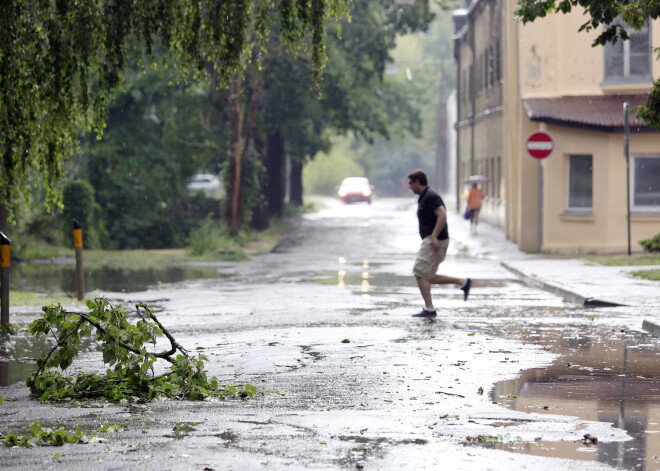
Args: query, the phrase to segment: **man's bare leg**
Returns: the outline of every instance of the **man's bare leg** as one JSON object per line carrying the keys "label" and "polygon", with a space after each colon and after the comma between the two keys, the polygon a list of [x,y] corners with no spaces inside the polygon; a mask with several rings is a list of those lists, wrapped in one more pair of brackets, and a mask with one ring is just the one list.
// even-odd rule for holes
{"label": "man's bare leg", "polygon": [[[452,277],[441,275],[436,275],[429,280],[425,280],[430,284],[454,284],[460,287],[464,286],[466,279]],[[430,292],[430,286],[429,288],[429,294]],[[419,280],[418,283],[419,285]]]}
{"label": "man's bare leg", "polygon": [[431,293],[431,285],[430,280],[415,275],[416,280],[421,294],[425,304],[425,308],[430,311],[434,310]]}

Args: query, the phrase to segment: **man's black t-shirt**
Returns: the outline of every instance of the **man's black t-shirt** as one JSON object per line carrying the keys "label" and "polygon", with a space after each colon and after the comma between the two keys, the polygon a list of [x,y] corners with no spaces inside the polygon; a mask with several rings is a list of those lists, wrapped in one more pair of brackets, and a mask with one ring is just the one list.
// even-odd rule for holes
{"label": "man's black t-shirt", "polygon": [[[437,219],[437,217],[434,211],[441,206],[445,206],[443,201],[439,194],[429,187],[428,187],[419,195],[418,202],[418,206],[417,215],[419,223],[419,232],[422,239],[431,235],[435,226]],[[446,223],[445,226],[440,232],[438,236],[438,240],[445,240],[449,238],[448,231],[448,226]]]}

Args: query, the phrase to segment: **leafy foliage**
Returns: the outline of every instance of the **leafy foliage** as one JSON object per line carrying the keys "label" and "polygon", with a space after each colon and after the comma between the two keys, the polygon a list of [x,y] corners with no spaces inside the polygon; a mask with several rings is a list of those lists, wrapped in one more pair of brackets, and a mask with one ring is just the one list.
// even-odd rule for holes
{"label": "leafy foliage", "polygon": [[17,332],[17,328],[15,324],[13,324],[7,323],[9,324],[0,325],[0,337],[11,335],[15,335]]}
{"label": "leafy foliage", "polygon": [[526,23],[555,12],[567,13],[571,12],[573,8],[580,7],[585,10],[585,15],[589,17],[581,26],[579,30],[587,32],[603,27],[602,31],[594,41],[594,45],[604,45],[609,42],[615,43],[619,40],[628,40],[629,36],[624,26],[614,22],[619,17],[623,18],[627,24],[635,28],[639,28],[650,18],[654,19],[660,17],[660,1],[656,0],[519,0],[516,9],[516,16]]}
{"label": "leafy foliage", "polygon": [[0,203],[12,205],[14,193],[28,194],[30,175],[35,173],[45,190],[47,203],[59,203],[60,196],[57,186],[63,175],[63,161],[77,148],[78,132],[82,129],[93,129],[99,132],[104,128],[105,109],[121,86],[127,65],[134,59],[142,63],[152,62],[155,51],[164,52],[163,57],[178,65],[185,76],[202,77],[212,70],[222,85],[241,70],[253,47],[248,38],[259,44],[266,44],[271,32],[279,33],[289,48],[303,50],[311,55],[317,81],[325,64],[325,20],[330,16],[339,16],[346,13],[347,0],[280,0],[273,16],[274,0],[128,0],[119,2],[106,0],[76,2],[15,0],[0,3],[0,115]]}
{"label": "leafy foliage", "polygon": [[638,107],[637,112],[637,116],[653,127],[660,129],[660,79],[654,80],[653,88],[645,105]]}
{"label": "leafy foliage", "polygon": [[[104,297],[87,301],[88,313],[78,313],[68,312],[59,305],[43,307],[43,317],[30,324],[29,331],[35,335],[51,335],[55,341],[55,346],[43,357],[37,360],[37,370],[26,382],[32,393],[44,400],[60,401],[73,399],[102,398],[114,402],[133,398],[202,400],[213,397],[222,398],[233,396],[250,397],[257,395],[256,387],[247,384],[242,390],[232,386],[221,389],[216,378],[207,376],[204,366],[208,359],[205,355],[191,356],[162,325],[145,304],[136,304],[137,323],[129,323],[127,312],[123,308],[112,306]],[[79,373],[69,376],[60,373],[69,368],[79,353],[82,341],[89,337],[97,341],[105,364],[109,366],[104,375],[92,373]],[[147,344],[155,348],[158,338],[163,336],[170,342],[170,348],[159,352],[147,351]],[[159,359],[170,363],[170,371],[157,375],[153,372]]]}
{"label": "leafy foliage", "polygon": [[5,435],[2,443],[7,446],[12,447],[16,446],[26,448],[32,448],[36,446],[61,446],[68,443],[88,443],[93,434],[89,435],[83,432],[81,427],[77,427],[74,432],[68,432],[63,429],[44,428],[37,420],[30,425],[30,434],[25,436],[20,436],[10,433]]}
{"label": "leafy foliage", "polygon": [[[83,145],[87,157],[81,167],[81,176],[89,181],[94,188],[96,201],[104,209],[100,216],[107,230],[107,237],[102,239],[102,247],[109,249],[146,248],[170,248],[184,245],[186,236],[194,224],[191,217],[192,207],[202,199],[204,195],[197,195],[194,199],[187,191],[186,184],[199,166],[196,153],[181,152],[180,146],[172,145],[172,123],[182,122],[181,114],[205,113],[201,106],[195,110],[184,103],[199,104],[204,97],[189,88],[168,86],[168,77],[152,71],[144,74],[128,73],[127,90],[118,96],[113,106],[108,108],[108,128],[100,142],[89,135]],[[187,138],[187,128],[182,128],[179,137]],[[207,205],[201,204],[200,208],[205,209]]]}
{"label": "leafy foliage", "polygon": [[63,194],[62,225],[64,240],[68,242],[67,246],[71,247],[72,233],[72,224],[74,219],[81,224],[84,235],[84,246],[87,248],[99,248],[101,239],[105,234],[105,227],[101,216],[102,212],[101,206],[96,202],[94,194],[94,189],[90,183],[84,180],[78,179],[66,183],[64,187]]}
{"label": "leafy foliage", "polygon": [[[7,446],[15,446],[27,448],[31,448],[35,446],[61,446],[68,443],[78,443],[83,444],[88,443],[95,435],[94,433],[88,434],[84,433],[81,427],[77,427],[75,431],[69,432],[63,429],[56,429],[44,427],[37,420],[30,425],[30,434],[25,436],[18,436],[12,433],[4,435],[2,443]],[[121,426],[116,424],[107,424],[100,427],[100,432],[117,432],[123,429]]]}
{"label": "leafy foliage", "polygon": [[660,253],[660,234],[656,234],[654,237],[647,239],[639,241],[640,245],[648,252],[656,253]]}

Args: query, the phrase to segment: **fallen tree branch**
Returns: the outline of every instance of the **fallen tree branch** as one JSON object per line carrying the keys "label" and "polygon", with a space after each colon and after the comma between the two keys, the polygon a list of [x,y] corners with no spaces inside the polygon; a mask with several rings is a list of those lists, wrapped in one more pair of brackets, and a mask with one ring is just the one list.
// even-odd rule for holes
{"label": "fallen tree branch", "polygon": [[[89,313],[68,312],[59,305],[43,307],[43,319],[38,319],[31,324],[29,330],[34,335],[52,335],[55,339],[55,345],[44,357],[37,360],[38,368],[30,377],[27,382],[32,394],[47,400],[77,399],[103,397],[109,401],[137,398],[150,399],[161,398],[202,400],[210,396],[219,397],[233,396],[247,397],[256,395],[256,388],[248,384],[242,389],[231,386],[221,389],[215,377],[207,377],[205,369],[206,357],[202,355],[191,357],[188,352],[153,314],[146,304],[140,303],[136,305],[139,321],[135,324],[128,322],[128,314],[123,308],[111,305],[104,297],[87,302]],[[104,374],[84,373],[68,376],[62,374],[73,363],[81,349],[81,339],[90,337],[99,344],[104,363],[110,367]],[[164,335],[170,343],[170,349],[162,352],[149,352],[144,345],[148,343],[156,345],[158,338]],[[170,363],[170,370],[158,375],[154,375],[154,366],[159,359]]]}

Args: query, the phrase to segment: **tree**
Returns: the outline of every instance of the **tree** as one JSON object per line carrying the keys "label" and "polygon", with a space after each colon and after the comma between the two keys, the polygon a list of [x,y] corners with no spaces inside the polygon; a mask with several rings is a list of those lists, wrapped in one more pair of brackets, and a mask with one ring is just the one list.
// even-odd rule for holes
{"label": "tree", "polygon": [[[602,31],[593,42],[593,46],[604,45],[608,43],[615,43],[620,40],[628,40],[629,36],[624,25],[616,21],[619,18],[623,19],[627,25],[633,28],[639,28],[649,19],[658,19],[660,15],[660,0],[519,0],[516,9],[516,16],[525,24],[552,13],[570,13],[573,8],[582,7],[589,18],[580,26],[579,31],[587,32],[602,27]],[[660,78],[654,84],[646,105],[638,108],[638,116],[651,126],[660,129]]]}
{"label": "tree", "polygon": [[[190,140],[190,126],[183,117],[193,104],[200,113],[206,111],[201,105],[203,96],[198,94],[195,87],[168,87],[168,79],[155,72],[145,73],[129,72],[125,81],[127,90],[117,96],[107,113],[107,128],[101,140],[89,135],[83,142],[84,157],[81,161],[80,174],[94,186],[96,200],[103,209],[102,216],[109,235],[103,242],[103,247],[109,249],[144,248],[166,248],[184,245],[190,227],[186,220],[183,202],[190,197],[186,186],[190,178],[200,167],[206,149],[195,149],[194,153],[187,146],[175,145],[176,136],[183,136]],[[205,142],[199,136],[205,134],[202,129],[196,129],[194,135],[197,142]],[[182,128],[172,129],[173,123],[182,124]]]}
{"label": "tree", "polygon": [[276,9],[274,0],[94,0],[78,2],[13,0],[0,3],[0,120],[0,204],[12,208],[15,193],[29,194],[28,178],[33,175],[46,190],[46,201],[51,204],[58,203],[61,197],[58,187],[63,175],[63,162],[77,149],[79,132],[84,129],[102,132],[104,125],[106,108],[122,85],[125,71],[132,59],[145,65],[154,61],[154,50],[162,51],[163,57],[176,64],[183,75],[190,77],[207,76],[209,63],[221,85],[227,85],[235,74],[242,71],[254,45],[247,41],[252,36],[258,45],[266,45],[269,37],[277,32],[288,47],[308,51],[314,66],[314,78],[319,81],[325,62],[325,22],[328,17],[337,17],[346,13],[347,0],[279,0]]}
{"label": "tree", "polygon": [[371,141],[377,136],[389,136],[392,128],[397,127],[416,134],[420,127],[419,113],[416,106],[399,89],[384,81],[384,73],[399,35],[416,31],[426,31],[433,17],[427,0],[418,0],[404,5],[384,0],[356,0],[351,3],[351,20],[341,20],[328,34],[327,44],[329,60],[319,94],[315,93],[309,74],[310,62],[301,57],[279,56],[266,61],[265,98],[266,120],[265,125],[269,142],[279,150],[268,150],[269,181],[265,190],[273,214],[279,214],[283,206],[285,182],[283,176],[286,153],[291,159],[290,201],[302,205],[302,166],[318,152],[329,148],[328,132],[344,134],[350,133],[363,140]]}

